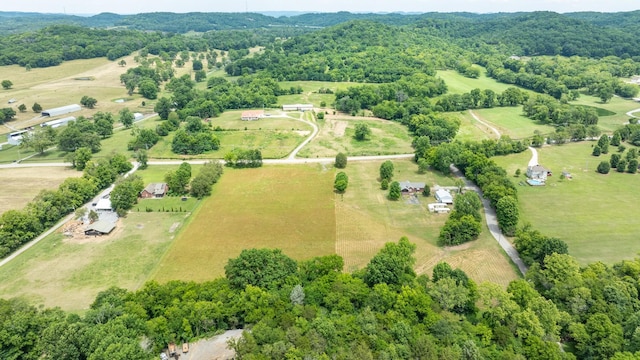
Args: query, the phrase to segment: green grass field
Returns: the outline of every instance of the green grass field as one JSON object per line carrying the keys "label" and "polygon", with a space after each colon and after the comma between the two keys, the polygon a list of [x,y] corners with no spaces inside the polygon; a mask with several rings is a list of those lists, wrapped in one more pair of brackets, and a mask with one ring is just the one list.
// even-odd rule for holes
{"label": "green grass field", "polygon": [[502,135],[507,135],[514,139],[520,139],[533,136],[535,130],[539,130],[543,134],[553,133],[556,129],[552,126],[541,124],[522,115],[522,106],[517,107],[499,107],[488,109],[481,109],[473,110],[482,120],[490,124],[497,129]]}
{"label": "green grass field", "polygon": [[[417,245],[415,271],[431,276],[432,269],[438,262],[445,261],[456,267],[460,267],[476,281],[492,281],[504,286],[517,277],[516,273],[494,239],[490,235],[485,225],[481,237],[476,241],[461,246],[449,248],[441,248],[436,245],[440,229],[449,215],[429,213],[427,205],[436,200],[432,197],[417,196],[417,204],[409,202],[407,198],[392,202],[386,198],[388,192],[381,190],[377,178],[381,161],[349,163],[345,170],[349,177],[349,186],[344,196],[336,195],[337,253],[345,259],[345,268],[349,271],[363,268],[368,262],[383,246],[386,242],[397,241],[404,235]],[[431,172],[424,174],[417,173],[417,166],[409,160],[394,160],[394,180],[424,181],[429,186],[454,186],[454,179]]]}
{"label": "green grass field", "polygon": [[467,93],[476,88],[483,90],[488,89],[492,90],[497,93],[501,93],[508,88],[515,85],[504,84],[486,76],[486,72],[484,68],[481,68],[481,74],[479,78],[475,79],[470,78],[460,75],[456,70],[441,70],[437,71],[436,77],[440,77],[447,84],[448,92],[449,94],[462,93]]}
{"label": "green grass field", "polygon": [[301,94],[278,96],[278,105],[304,103],[311,103],[316,107],[320,107],[320,103],[323,101],[329,106],[335,102],[335,94],[319,94],[318,90],[322,88],[330,89],[334,92],[338,90],[343,90],[353,86],[359,86],[363,85],[359,83],[343,82],[332,82],[310,81],[285,81],[279,83],[281,88],[286,89],[293,87],[296,88],[299,86],[304,90]]}
{"label": "green grass field", "polygon": [[228,259],[237,257],[243,248],[279,248],[294,259],[303,259],[335,253],[335,222],[334,199],[332,189],[334,169],[319,169],[320,165],[308,166],[272,166],[255,169],[235,170],[226,170],[218,184],[214,185],[213,193],[194,214],[189,226],[182,231],[161,262],[153,278],[162,282],[175,279],[199,281],[211,280],[224,275],[224,266]]}
{"label": "green grass field", "polygon": [[[325,120],[317,122],[320,130],[317,136],[298,153],[300,157],[333,157],[339,152],[343,152],[350,156],[363,155],[380,155],[412,153],[413,149],[411,146],[412,138],[405,126],[395,122],[378,119],[352,117],[345,115],[329,115]],[[370,139],[363,141],[354,140],[355,125],[359,123],[368,124],[372,132]]]}
{"label": "green grass field", "polygon": [[66,238],[59,232],[54,233],[9,263],[0,268],[0,296],[5,297],[21,296],[36,304],[43,304],[47,307],[58,306],[67,311],[81,311],[86,310],[99,292],[113,286],[134,290],[144,283],[172,241],[173,237],[185,220],[185,213],[134,213],[129,214],[126,219],[120,221],[113,233],[105,237],[86,237],[82,235],[76,238]]}
{"label": "green grass field", "polygon": [[[599,109],[599,113],[605,113],[608,115],[604,116],[600,115],[599,118],[598,126],[606,132],[612,132],[624,124],[628,123],[629,117],[626,113],[640,108],[640,103],[635,101],[618,97],[614,97],[608,102],[603,104],[599,99],[593,96],[582,94],[578,100],[571,103],[573,104],[590,106]],[[634,114],[637,116],[640,114]]]}
{"label": "green grass field", "polygon": [[[553,176],[549,178],[545,187],[518,186],[518,194],[521,213],[521,223],[530,223],[544,234],[562,239],[569,245],[569,253],[574,256],[583,264],[599,261],[611,263],[625,259],[635,258],[640,251],[640,244],[637,240],[637,223],[634,215],[640,198],[640,193],[632,190],[637,184],[640,175],[612,172],[607,175],[598,174],[595,170],[600,161],[609,161],[610,155],[596,157],[590,156],[594,142],[582,142],[558,146],[544,147],[539,150],[539,163],[553,171]],[[530,151],[521,154],[493,158],[509,174],[514,174],[519,167],[524,174],[530,157]],[[568,171],[573,175],[573,180],[559,180],[562,171]],[[523,174],[520,178],[512,178],[515,184],[525,180]]]}

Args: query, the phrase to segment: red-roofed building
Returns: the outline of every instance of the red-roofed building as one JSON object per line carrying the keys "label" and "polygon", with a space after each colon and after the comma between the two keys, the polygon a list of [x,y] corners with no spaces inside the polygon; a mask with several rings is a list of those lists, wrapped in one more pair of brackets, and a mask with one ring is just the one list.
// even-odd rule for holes
{"label": "red-roofed building", "polygon": [[257,120],[263,117],[264,117],[264,110],[250,110],[242,112],[241,116],[241,120],[245,120],[249,121],[253,120]]}

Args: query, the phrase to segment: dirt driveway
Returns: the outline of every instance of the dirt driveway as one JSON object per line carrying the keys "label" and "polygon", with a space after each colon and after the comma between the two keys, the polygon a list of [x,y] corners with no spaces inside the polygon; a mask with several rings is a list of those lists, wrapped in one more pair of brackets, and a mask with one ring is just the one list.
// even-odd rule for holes
{"label": "dirt driveway", "polygon": [[[209,339],[204,339],[190,344],[190,351],[186,353],[179,352],[181,355],[179,359],[182,360],[225,360],[234,358],[235,352],[227,348],[227,341],[232,338],[238,338],[242,335],[243,329],[239,329],[237,330],[229,330],[222,334]],[[181,349],[181,346],[177,346]]]}

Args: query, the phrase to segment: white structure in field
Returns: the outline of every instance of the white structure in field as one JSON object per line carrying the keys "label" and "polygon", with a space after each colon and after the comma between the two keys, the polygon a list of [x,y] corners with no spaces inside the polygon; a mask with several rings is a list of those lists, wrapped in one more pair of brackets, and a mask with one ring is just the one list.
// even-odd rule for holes
{"label": "white structure in field", "polygon": [[20,145],[22,140],[23,136],[29,132],[29,130],[23,130],[19,131],[13,132],[7,135],[7,142],[11,145],[16,145],[14,146]]}
{"label": "white structure in field", "polygon": [[137,112],[133,114],[134,116],[134,121],[138,121],[144,118],[144,115],[141,113],[137,113]]}
{"label": "white structure in field", "polygon": [[50,127],[55,128],[66,125],[68,123],[72,121],[76,121],[76,118],[72,116],[68,117],[67,117],[59,119],[48,121],[40,124],[41,127]]}
{"label": "white structure in field", "polygon": [[436,200],[440,203],[447,204],[453,204],[453,198],[451,194],[448,190],[444,189],[439,189],[435,192],[435,196]]}
{"label": "white structure in field", "polygon": [[427,205],[430,212],[441,213],[446,213],[450,212],[451,209],[447,207],[447,204],[443,203],[431,203]]}
{"label": "white structure in field", "polygon": [[311,104],[286,104],[282,106],[282,110],[285,111],[308,111],[313,110],[313,105]]}
{"label": "white structure in field", "polygon": [[81,106],[76,104],[71,104],[73,105],[69,105],[61,107],[45,110],[42,111],[42,116],[46,116],[53,117],[67,114],[73,112],[79,111],[81,110]]}

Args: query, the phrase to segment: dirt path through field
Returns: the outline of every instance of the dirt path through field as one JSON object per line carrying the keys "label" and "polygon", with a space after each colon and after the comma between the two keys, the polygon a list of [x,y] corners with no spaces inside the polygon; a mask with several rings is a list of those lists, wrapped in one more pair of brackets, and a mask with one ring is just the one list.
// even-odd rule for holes
{"label": "dirt path through field", "polygon": [[475,120],[482,124],[483,125],[487,126],[497,137],[498,139],[501,137],[501,133],[494,127],[490,124],[484,121],[476,114],[471,110],[469,110],[469,112]]}

